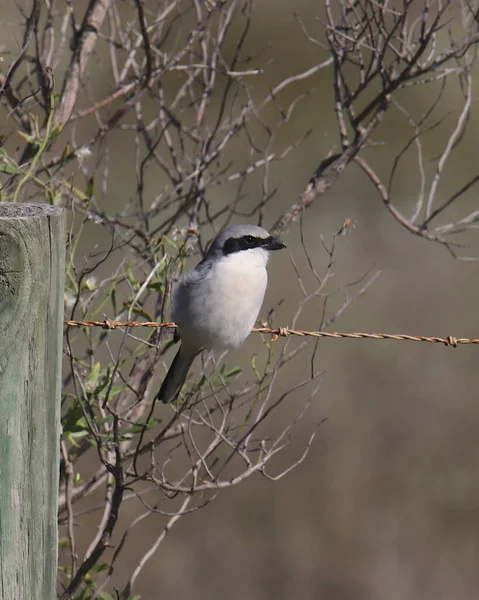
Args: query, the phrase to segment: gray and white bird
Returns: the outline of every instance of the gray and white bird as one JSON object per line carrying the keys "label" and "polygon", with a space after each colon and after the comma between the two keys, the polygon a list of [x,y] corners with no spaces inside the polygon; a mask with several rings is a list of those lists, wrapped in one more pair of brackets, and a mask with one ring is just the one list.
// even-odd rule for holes
{"label": "gray and white bird", "polygon": [[267,264],[270,251],[285,248],[285,244],[272,236],[263,228],[255,225],[236,225],[223,230],[211,244],[203,260],[193,270],[181,276],[173,296],[172,318],[177,323],[181,345],[163,382],[157,397],[164,403],[175,400],[181,389],[194,358],[203,350],[225,351],[237,349],[245,340],[255,323],[263,302],[267,284]]}

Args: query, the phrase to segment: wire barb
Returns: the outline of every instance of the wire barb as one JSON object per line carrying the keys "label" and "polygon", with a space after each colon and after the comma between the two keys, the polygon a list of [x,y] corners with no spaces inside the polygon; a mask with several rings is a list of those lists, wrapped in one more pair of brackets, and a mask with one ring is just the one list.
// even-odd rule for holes
{"label": "wire barb", "polygon": [[[479,339],[469,338],[458,338],[450,335],[445,338],[434,336],[426,336],[402,334],[373,333],[355,332],[336,332],[295,330],[284,327],[275,328],[261,327],[259,328],[252,328],[253,333],[272,334],[272,341],[276,341],[280,337],[286,337],[291,336],[342,339],[365,339],[407,341],[438,343],[455,348],[459,345],[472,344],[479,344]],[[140,327],[176,329],[177,325],[173,322],[149,322],[127,321],[113,321],[106,318],[102,321],[89,321],[67,320],[63,321],[66,327],[99,327],[109,330],[120,328]]]}

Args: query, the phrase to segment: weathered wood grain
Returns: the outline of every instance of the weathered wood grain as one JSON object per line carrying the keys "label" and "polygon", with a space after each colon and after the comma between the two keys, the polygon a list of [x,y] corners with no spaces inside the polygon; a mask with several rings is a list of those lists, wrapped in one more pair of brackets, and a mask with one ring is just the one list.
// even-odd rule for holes
{"label": "weathered wood grain", "polygon": [[65,214],[63,210],[46,205],[0,203],[0,600],[53,600],[56,596],[57,545],[57,503],[59,460],[60,373],[61,361],[65,255]]}

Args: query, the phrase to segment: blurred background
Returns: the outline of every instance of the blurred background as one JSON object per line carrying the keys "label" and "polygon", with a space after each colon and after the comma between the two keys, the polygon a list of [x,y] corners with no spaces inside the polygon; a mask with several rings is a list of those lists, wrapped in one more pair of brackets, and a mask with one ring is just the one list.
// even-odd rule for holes
{"label": "blurred background", "polygon": [[[479,411],[477,379],[478,347],[392,341],[319,339],[314,368],[323,372],[317,396],[280,461],[283,466],[299,458],[316,423],[322,421],[307,459],[276,483],[256,475],[220,494],[209,506],[180,518],[144,568],[133,589],[143,600],[227,598],[231,600],[278,598],[321,598],[325,600],[476,598],[479,584]],[[278,305],[273,320],[274,326],[290,326],[303,295],[297,274],[309,294],[318,286],[308,261],[323,275],[331,258],[325,249],[335,240],[332,274],[325,291],[331,294],[325,315],[332,316],[347,298],[353,300],[329,330],[399,333],[479,338],[478,334],[478,262],[454,258],[445,246],[411,234],[389,213],[373,185],[356,164],[350,164],[333,187],[317,199],[282,235],[288,249],[271,257],[269,287],[261,315]],[[242,211],[252,210],[267,191],[277,191],[264,208],[263,226],[269,227],[300,198],[319,163],[341,148],[334,105],[333,73],[331,65],[289,86],[251,125],[250,135],[259,146],[279,155],[291,146],[285,158],[251,174],[241,185]],[[329,59],[324,7],[306,0],[294,2],[266,0],[252,5],[250,25],[242,51],[242,69],[262,69],[247,79],[248,93],[257,106],[279,82]],[[84,188],[91,173],[98,173],[96,204],[109,214],[120,214],[134,197],[138,182],[138,150],[126,127],[117,127],[105,142],[83,158],[85,169],[71,170],[77,186]],[[477,172],[477,89],[474,85],[467,125],[445,167],[435,200],[438,207]],[[458,77],[446,86],[434,116],[439,125],[422,131],[423,168],[429,181],[464,105],[464,89]],[[400,110],[389,110],[363,154],[386,182],[396,157],[414,133]],[[154,515],[139,525],[117,563],[113,583],[121,587],[166,523],[162,515]],[[417,152],[412,144],[395,176],[391,196],[395,206],[406,216],[414,213],[421,183]],[[111,93],[113,75],[104,38],[96,49],[77,108],[83,109]],[[23,37],[22,17],[15,2],[5,1],[0,34],[5,65]],[[396,99],[415,114],[423,114],[436,97],[439,84],[431,89],[421,86],[402,89]],[[102,226],[91,222],[84,226],[77,257],[109,246]],[[443,223],[456,222],[479,208],[473,186],[441,216]],[[315,331],[323,323],[324,297],[309,300],[295,326]],[[237,171],[249,163],[249,147],[242,138],[229,144],[222,159]],[[479,256],[478,232],[471,228],[455,238],[457,255],[470,259]],[[74,123],[68,133],[79,147],[94,134],[101,122],[92,115]],[[153,204],[169,181],[159,169],[151,168],[144,177],[145,197]],[[79,553],[84,552],[98,524],[97,512],[77,518]],[[2,129],[9,153],[18,155],[23,141],[15,135],[10,112],[3,108]],[[249,357],[258,350],[258,336],[251,336],[244,348],[229,360],[243,365],[246,380],[253,378]],[[236,181],[205,189],[211,207],[220,208],[229,194],[238,194]],[[273,419],[272,428],[291,422],[306,391],[298,391]],[[311,369],[311,354],[283,371],[284,386],[303,379]],[[240,5],[223,48],[226,63],[244,30]],[[264,132],[278,122],[280,111],[302,95],[297,107],[271,137]],[[223,84],[214,89],[205,119],[213,121],[223,97]],[[124,529],[142,507],[126,502],[119,517]],[[165,95],[180,85],[180,74],[162,82]],[[100,280],[121,261],[115,257],[96,272]],[[376,271],[381,273],[359,298],[357,291]],[[172,357],[171,351],[157,370],[158,383]],[[68,62],[58,64],[56,80],[60,81]],[[236,213],[232,222],[258,221]],[[75,1],[75,10],[80,16],[87,3]],[[85,502],[85,507],[101,501],[101,493]],[[109,332],[112,347],[119,343],[116,332]],[[126,14],[133,6],[125,2],[117,7]],[[212,238],[211,229],[204,228],[204,242]],[[346,222],[350,223],[343,235],[335,237]],[[297,347],[302,340],[292,339],[289,348]],[[153,2],[144,1],[144,8],[153,10]],[[104,160],[108,161],[108,175],[103,175]],[[188,218],[176,224],[187,227]],[[129,115],[122,123],[134,123]]]}

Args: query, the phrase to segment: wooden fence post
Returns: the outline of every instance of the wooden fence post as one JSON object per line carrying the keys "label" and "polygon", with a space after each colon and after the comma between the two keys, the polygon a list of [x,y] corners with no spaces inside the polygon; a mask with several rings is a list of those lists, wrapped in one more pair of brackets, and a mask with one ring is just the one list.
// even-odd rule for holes
{"label": "wooden fence post", "polygon": [[65,213],[63,209],[43,204],[22,204],[0,203],[0,600],[53,600],[56,596],[57,560],[57,504],[59,471],[60,397],[65,256]]}

